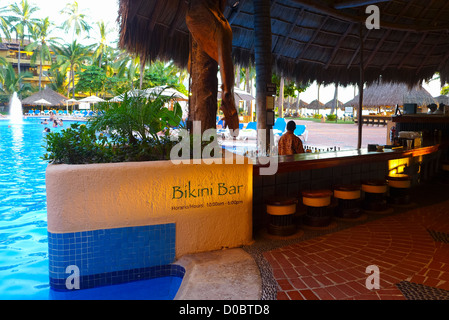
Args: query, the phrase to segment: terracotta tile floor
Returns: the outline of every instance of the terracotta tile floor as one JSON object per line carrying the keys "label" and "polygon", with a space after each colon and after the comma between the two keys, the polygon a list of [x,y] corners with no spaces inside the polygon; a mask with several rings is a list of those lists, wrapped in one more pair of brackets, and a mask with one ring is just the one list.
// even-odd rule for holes
{"label": "terracotta tile floor", "polygon": [[[433,193],[428,189],[418,190],[418,202],[413,208],[397,210],[393,213],[349,228],[298,242],[276,249],[264,252],[263,255],[270,265],[277,284],[277,300],[308,300],[319,299],[328,300],[354,299],[359,300],[397,299],[401,300],[410,299],[403,294],[396,285],[404,281],[449,291],[449,243],[434,239],[428,230],[444,236],[449,234],[449,186],[437,186],[437,192]],[[379,289],[368,290],[365,283],[372,274],[365,269],[372,265],[379,267]],[[432,197],[445,200],[432,204]]]}

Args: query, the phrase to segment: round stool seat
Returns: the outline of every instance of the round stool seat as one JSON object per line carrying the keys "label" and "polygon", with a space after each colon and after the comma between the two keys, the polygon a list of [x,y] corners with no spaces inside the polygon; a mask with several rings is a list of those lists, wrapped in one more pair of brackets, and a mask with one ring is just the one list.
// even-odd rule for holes
{"label": "round stool seat", "polygon": [[394,175],[390,175],[387,177],[388,183],[389,186],[395,188],[410,188],[411,184],[411,178],[409,175],[403,174],[392,174]]}
{"label": "round stool seat", "polygon": [[387,181],[383,180],[366,180],[362,182],[362,191],[364,191],[363,208],[368,211],[377,211],[375,212],[385,211],[388,209],[387,202],[387,197],[388,185]]}
{"label": "round stool seat", "polygon": [[331,198],[333,194],[331,190],[313,190],[309,191],[306,191],[302,192],[303,200],[303,204],[309,207],[324,207],[329,206],[331,202]]}
{"label": "round stool seat", "polygon": [[293,221],[293,217],[296,212],[296,205],[298,201],[295,197],[277,196],[267,198],[266,203],[266,210],[269,217],[268,232],[273,235],[283,236],[287,236],[292,234],[296,232],[296,227]]}
{"label": "round stool seat", "polygon": [[361,216],[360,204],[361,192],[361,186],[350,184],[345,185],[336,185],[334,188],[334,197],[337,201],[337,205],[334,210],[334,215],[339,218],[350,219],[357,218]]}
{"label": "round stool seat", "polygon": [[336,185],[334,188],[334,198],[340,199],[349,200],[359,199],[361,196],[361,186],[357,185]]}
{"label": "round stool seat", "polygon": [[385,180],[366,180],[362,182],[362,189],[364,192],[371,193],[386,193],[388,184]]}
{"label": "round stool seat", "polygon": [[302,192],[303,200],[303,204],[307,207],[307,211],[303,218],[303,223],[308,226],[315,227],[324,227],[329,225],[332,221],[332,213],[330,209],[331,199],[333,192],[330,190],[312,190]]}
{"label": "round stool seat", "polygon": [[392,174],[387,177],[388,183],[390,189],[389,202],[393,204],[404,205],[409,204],[410,202],[409,190],[411,186],[411,176],[404,174]]}

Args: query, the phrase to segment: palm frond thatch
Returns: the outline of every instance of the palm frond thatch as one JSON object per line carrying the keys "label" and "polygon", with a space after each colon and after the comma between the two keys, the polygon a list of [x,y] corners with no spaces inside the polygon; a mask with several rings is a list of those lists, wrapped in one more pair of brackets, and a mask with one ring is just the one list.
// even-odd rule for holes
{"label": "palm frond thatch", "polygon": [[47,101],[51,103],[52,104],[48,106],[66,106],[66,100],[70,99],[64,96],[59,93],[47,88],[30,96],[22,100],[22,105],[36,105],[35,102],[41,99],[45,99]]}
{"label": "palm frond thatch", "polygon": [[[405,103],[415,103],[419,106],[424,106],[436,102],[430,93],[421,86],[416,86],[411,89],[406,84],[396,83],[378,83],[367,86],[364,90],[363,99],[363,107],[376,107],[389,106],[393,107],[397,105],[401,106]],[[359,95],[344,104],[346,106],[358,107],[359,103]]]}

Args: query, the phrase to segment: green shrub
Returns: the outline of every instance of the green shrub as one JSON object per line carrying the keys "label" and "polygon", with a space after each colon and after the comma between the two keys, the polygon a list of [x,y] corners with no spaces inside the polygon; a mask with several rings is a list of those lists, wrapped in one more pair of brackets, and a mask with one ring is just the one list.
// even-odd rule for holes
{"label": "green shrub", "polygon": [[322,117],[322,115],[320,114],[314,114],[313,117],[315,119],[321,119]]}
{"label": "green shrub", "polygon": [[335,114],[329,114],[328,116],[327,114],[326,120],[329,121],[336,121],[337,119],[337,115]]}
{"label": "green shrub", "polygon": [[69,128],[56,133],[48,133],[45,139],[47,152],[41,159],[57,164],[65,163],[70,164],[103,163],[112,162],[162,160],[169,158],[171,147],[178,142],[169,140],[169,128],[179,126],[183,114],[179,103],[174,103],[173,111],[166,109],[165,104],[172,98],[159,95],[141,96],[132,96],[125,95],[122,102],[109,102],[99,105],[96,115],[84,125],[74,124]]}

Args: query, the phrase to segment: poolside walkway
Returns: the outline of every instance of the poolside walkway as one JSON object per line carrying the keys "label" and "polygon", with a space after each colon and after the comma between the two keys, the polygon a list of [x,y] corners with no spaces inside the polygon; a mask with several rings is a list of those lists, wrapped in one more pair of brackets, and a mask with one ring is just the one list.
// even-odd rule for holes
{"label": "poolside walkway", "polygon": [[[422,299],[426,300],[449,299],[449,199],[448,195],[449,185],[431,184],[415,189],[414,206],[409,208],[395,207],[393,212],[387,215],[370,214],[357,221],[349,222],[336,221],[332,228],[310,231],[306,230],[296,239],[289,239],[279,242],[260,238],[250,251],[259,252],[268,263],[273,278],[265,276],[265,295],[266,299],[291,300],[406,300]],[[380,288],[369,290],[366,286],[367,279],[374,273],[366,268],[370,266],[378,266]],[[276,290],[266,288],[274,284]],[[262,270],[262,277],[268,272]],[[372,277],[367,281],[372,284]]]}
{"label": "poolside walkway", "polygon": [[[298,124],[306,125],[308,132],[307,142],[303,140],[305,145],[320,148],[328,148],[336,146],[341,148],[341,150],[346,149],[352,149],[357,148],[358,127],[357,124],[344,124],[324,123],[302,120],[294,120]],[[366,148],[368,144],[378,144],[382,145],[386,144],[387,131],[386,126],[370,125],[364,125],[362,129],[362,147]]]}

